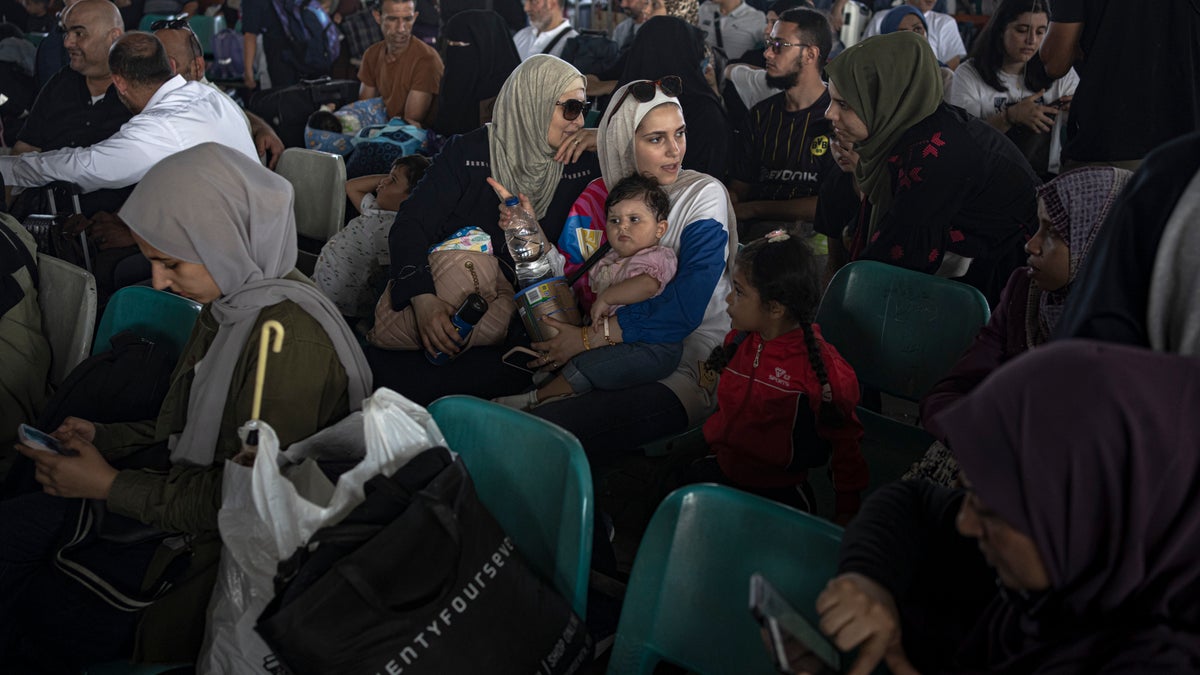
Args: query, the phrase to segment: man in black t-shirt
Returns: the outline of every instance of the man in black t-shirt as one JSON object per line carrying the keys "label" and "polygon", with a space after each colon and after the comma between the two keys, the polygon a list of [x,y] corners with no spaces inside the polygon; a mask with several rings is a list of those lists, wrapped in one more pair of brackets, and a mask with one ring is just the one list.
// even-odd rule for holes
{"label": "man in black t-shirt", "polygon": [[[65,29],[65,45],[71,62],[50,79],[40,92],[14,144],[14,154],[89,146],[107,139],[131,118],[132,114],[119,98],[108,67],[108,53],[111,46],[124,32],[122,20],[117,8],[107,0],[82,0],[63,12],[61,23]],[[83,212],[89,216],[98,211],[116,211],[132,189],[94,191],[81,197]],[[40,207],[30,204],[23,199],[14,212],[22,215]],[[28,191],[32,196],[40,191]]]}
{"label": "man in black t-shirt", "polygon": [[1049,77],[1058,78],[1074,66],[1080,78],[1067,118],[1067,141],[1061,154],[1067,163],[1102,163],[1134,170],[1149,151],[1172,139],[1200,128],[1200,52],[1195,48],[1200,41],[1200,4],[1193,0],[1157,0],[1149,4],[1114,0],[1053,0],[1049,4],[1051,24],[1040,51]]}
{"label": "man in black t-shirt", "polygon": [[811,223],[814,219],[821,178],[834,163],[829,148],[831,126],[823,114],[831,101],[820,75],[832,43],[832,34],[826,17],[813,10],[798,7],[784,13],[773,29],[764,54],[769,85],[785,90],[753,106],[749,114],[744,139],[732,173],[731,189],[743,241],[753,239],[784,223]]}

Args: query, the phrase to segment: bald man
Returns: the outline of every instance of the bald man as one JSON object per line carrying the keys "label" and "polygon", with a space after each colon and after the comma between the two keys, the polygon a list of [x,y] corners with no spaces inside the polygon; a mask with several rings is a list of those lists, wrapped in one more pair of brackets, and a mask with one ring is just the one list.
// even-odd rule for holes
{"label": "bald man", "polygon": [[[174,71],[188,82],[197,81],[222,91],[206,79],[206,65],[201,44],[192,30],[185,28],[162,28],[153,33],[163,44]],[[246,110],[242,109],[261,160],[265,160],[269,168],[274,169],[284,149],[284,144],[267,122],[260,117]]]}
{"label": "bald man", "polygon": [[[14,144],[14,155],[31,152],[87,147],[109,138],[131,118],[132,114],[121,101],[112,81],[107,59],[110,47],[124,32],[121,17],[115,5],[107,0],[79,0],[63,11],[60,21],[65,31],[64,41],[70,63],[53,75],[40,92]],[[101,212],[116,212],[131,190],[101,190],[82,196],[81,201],[82,212],[88,216]],[[19,196],[11,210],[20,219],[31,213],[45,213],[43,191],[28,191]]]}
{"label": "bald man", "polygon": [[112,135],[131,115],[120,102],[113,88],[107,60],[109,48],[124,32],[121,17],[116,6],[107,0],[81,0],[63,12],[61,22],[65,30],[64,44],[69,58],[69,65],[54,75],[41,91],[14,146],[14,154],[36,151],[89,145]]}
{"label": "bald man", "polygon": [[188,82],[174,72],[162,43],[152,33],[134,32],[123,36],[115,42],[108,56],[113,84],[121,99],[134,115],[115,135],[89,147],[26,154],[13,157],[0,157],[0,170],[6,185],[33,187],[60,180],[75,183],[86,193],[101,188],[117,188],[135,184],[159,161],[170,155],[205,142],[221,143],[255,159],[257,153],[240,110],[234,102],[218,90],[197,82]]}

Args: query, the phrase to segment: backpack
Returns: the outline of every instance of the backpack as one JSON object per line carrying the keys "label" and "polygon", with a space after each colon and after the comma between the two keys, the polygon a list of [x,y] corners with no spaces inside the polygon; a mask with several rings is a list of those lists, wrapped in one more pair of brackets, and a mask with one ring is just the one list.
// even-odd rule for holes
{"label": "backpack", "polygon": [[567,40],[561,55],[562,59],[575,66],[583,74],[597,74],[606,72],[616,64],[619,56],[618,44],[602,31],[589,31],[585,30]]}
{"label": "backpack", "polygon": [[213,52],[212,63],[208,71],[209,80],[220,81],[242,80],[245,64],[243,38],[241,33],[231,29],[224,29],[213,36],[212,45]]}
{"label": "backpack", "polygon": [[334,62],[340,54],[340,35],[336,26],[316,0],[272,0],[272,5],[292,50],[284,54],[303,76],[323,75],[329,73]]}
{"label": "backpack", "polygon": [[[66,417],[73,416],[97,423],[134,422],[156,418],[165,399],[178,355],[171,353],[167,347],[137,336],[131,331],[122,331],[110,339],[111,349],[89,357],[71,371],[46,404],[34,424],[35,428],[51,432],[59,427]],[[0,491],[0,497],[6,498],[40,489],[35,480],[33,462],[22,457],[12,467]]]}

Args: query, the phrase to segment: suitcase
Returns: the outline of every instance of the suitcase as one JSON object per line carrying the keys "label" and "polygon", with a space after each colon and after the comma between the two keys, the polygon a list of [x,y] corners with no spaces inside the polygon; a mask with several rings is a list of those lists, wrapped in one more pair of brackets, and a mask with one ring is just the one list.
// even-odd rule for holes
{"label": "suitcase", "polygon": [[267,121],[274,129],[286,147],[305,147],[304,130],[308,117],[322,105],[333,104],[337,107],[350,103],[358,99],[360,84],[357,80],[338,80],[325,77],[314,80],[305,80],[296,85],[257,92],[251,99],[250,110]]}
{"label": "suitcase", "polygon": [[79,200],[80,190],[78,185],[62,181],[55,181],[46,187],[46,195],[50,214],[30,214],[22,223],[26,230],[34,237],[38,251],[47,255],[65,260],[94,274],[92,262],[94,251],[93,245],[88,240],[85,232],[79,233],[77,242],[62,231],[62,224],[69,214],[60,214],[56,198],[70,197],[74,209],[73,214],[82,214]]}

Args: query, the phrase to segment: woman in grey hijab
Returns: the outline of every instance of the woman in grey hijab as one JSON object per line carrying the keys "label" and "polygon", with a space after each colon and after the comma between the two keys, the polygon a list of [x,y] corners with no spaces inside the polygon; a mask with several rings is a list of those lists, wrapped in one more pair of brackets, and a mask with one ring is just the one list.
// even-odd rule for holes
{"label": "woman in grey hijab", "polygon": [[[356,339],[332,303],[295,269],[296,241],[292,188],[287,181],[225,145],[202,144],[161,161],[139,184],[120,213],[152,267],[154,286],[200,301],[204,306],[175,370],[158,418],[142,422],[104,425],[70,417],[52,434],[78,456],[67,457],[25,448],[21,452],[35,461],[44,492],[8,501],[0,509],[0,529],[9,551],[0,562],[0,588],[24,581],[48,564],[45,542],[19,541],[30,529],[10,529],[12,518],[78,513],[63,504],[81,498],[104,501],[107,511],[167,532],[186,535],[191,555],[188,579],[215,563],[220,541],[216,530],[224,463],[242,450],[236,429],[251,417],[261,328],[269,320],[279,321],[285,332],[281,351],[271,356],[266,368],[260,417],[275,429],[284,447],[335,422],[360,405],[372,388],[370,373]],[[191,660],[203,629],[204,609],[213,579],[209,575],[206,587],[167,592],[142,612],[121,612],[108,606],[68,623],[83,630],[103,623],[115,648],[128,643],[128,638],[140,616],[143,629],[137,643],[152,650],[170,645],[182,651],[138,654],[153,660]],[[122,580],[134,588],[153,588],[163,570],[150,562],[162,558],[156,544],[120,550],[122,573],[105,581],[120,589]],[[155,444],[165,447],[156,470],[122,468],[122,458]],[[54,640],[74,640],[79,636],[67,627]],[[38,612],[34,601],[9,616]],[[53,647],[42,634],[40,654]],[[104,561],[92,561],[91,569],[104,568]],[[128,656],[91,653],[92,658]],[[59,577],[57,584],[74,584]]]}

